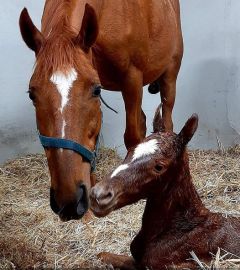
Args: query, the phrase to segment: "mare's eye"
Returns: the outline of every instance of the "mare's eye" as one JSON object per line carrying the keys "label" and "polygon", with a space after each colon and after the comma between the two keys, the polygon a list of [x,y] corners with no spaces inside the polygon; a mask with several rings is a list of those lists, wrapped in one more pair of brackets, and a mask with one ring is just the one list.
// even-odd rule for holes
{"label": "mare's eye", "polygon": [[35,99],[35,96],[31,90],[28,91],[29,97],[34,103]]}
{"label": "mare's eye", "polygon": [[156,166],[155,164],[155,169],[157,172],[161,172],[163,168],[161,165],[157,164]]}
{"label": "mare's eye", "polygon": [[100,85],[96,85],[95,87],[94,85],[93,92],[93,97],[99,97],[101,93],[101,86]]}

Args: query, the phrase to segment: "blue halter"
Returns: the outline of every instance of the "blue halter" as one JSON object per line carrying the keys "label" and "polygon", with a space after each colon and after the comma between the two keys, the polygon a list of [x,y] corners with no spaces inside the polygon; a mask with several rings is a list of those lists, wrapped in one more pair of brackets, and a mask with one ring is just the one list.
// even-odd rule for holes
{"label": "blue halter", "polygon": [[91,172],[94,172],[96,168],[96,158],[100,143],[100,140],[101,128],[96,141],[95,151],[92,151],[80,144],[72,140],[65,139],[61,138],[49,137],[41,135],[38,131],[39,138],[41,143],[44,148],[59,148],[71,150],[79,154],[86,160],[90,163],[91,167]]}
{"label": "blue halter", "polygon": [[91,166],[91,172],[95,171],[96,167],[96,159],[99,146],[100,142],[100,132],[97,138],[96,146],[94,151],[91,151],[77,142],[70,140],[61,138],[57,138],[44,136],[39,133],[39,138],[41,143],[44,148],[61,148],[71,150],[79,154],[89,162]]}

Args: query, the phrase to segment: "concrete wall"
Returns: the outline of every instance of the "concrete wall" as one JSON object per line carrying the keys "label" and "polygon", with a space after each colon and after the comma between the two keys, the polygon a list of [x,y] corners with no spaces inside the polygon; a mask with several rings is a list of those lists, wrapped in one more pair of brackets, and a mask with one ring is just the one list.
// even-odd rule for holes
{"label": "concrete wall", "polygon": [[[177,87],[177,98],[174,113],[175,130],[179,131],[185,121],[193,112],[198,112],[200,119],[200,125],[197,133],[190,146],[194,148],[217,148],[219,143],[226,147],[233,145],[240,142],[240,105],[240,19],[239,15],[240,9],[240,0],[234,0],[181,0],[182,24],[185,47],[185,53]],[[0,11],[0,47],[1,51],[0,82],[1,86],[0,91],[0,162],[21,154],[37,152],[42,150],[37,139],[33,107],[26,94],[29,80],[34,62],[34,55],[24,44],[21,40],[18,28],[18,18],[21,10],[24,6],[28,7],[30,13],[35,23],[39,26],[44,0],[12,0],[2,3]],[[120,93],[114,93],[105,91],[103,95],[107,102],[120,112],[117,116],[103,106],[104,115],[103,136],[105,145],[117,148],[120,153],[124,153],[123,136],[125,124],[124,107]],[[148,130],[151,131],[151,123],[154,111],[160,100],[159,96],[151,96],[145,88],[144,95],[143,108],[147,115],[148,123]]]}
{"label": "concrete wall", "polygon": [[37,25],[40,26],[40,20],[43,7],[44,1],[20,0],[12,0],[10,1],[2,1],[0,11],[0,64],[0,120],[0,163],[7,159],[23,154],[31,152],[32,153],[42,150],[37,139],[36,134],[34,110],[26,92],[28,89],[28,82],[32,72],[34,63],[34,55],[25,45],[21,39],[18,24],[19,15],[24,6],[28,7],[30,13]]}

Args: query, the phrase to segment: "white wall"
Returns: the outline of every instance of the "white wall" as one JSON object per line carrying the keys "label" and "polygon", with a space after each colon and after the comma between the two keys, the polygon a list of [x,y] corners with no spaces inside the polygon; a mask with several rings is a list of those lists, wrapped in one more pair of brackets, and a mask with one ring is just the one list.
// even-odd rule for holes
{"label": "white wall", "polygon": [[[180,129],[186,120],[193,112],[198,112],[200,119],[200,127],[190,146],[196,148],[217,148],[217,139],[226,147],[240,142],[240,88],[240,4],[240,0],[181,0],[183,35],[184,33],[185,52],[177,88],[177,98],[174,113],[174,120],[176,132]],[[35,23],[39,26],[44,2],[43,0],[12,0],[1,3],[0,16],[0,47],[1,51],[0,82],[0,162],[18,155],[31,152],[37,152],[42,150],[39,144],[36,134],[34,111],[30,101],[25,93],[28,88],[28,84],[34,62],[34,55],[21,40],[18,27],[18,19],[21,9],[26,5]],[[105,145],[118,147],[120,153],[124,153],[123,137],[125,122],[124,109],[121,94],[104,91],[103,95],[108,103],[120,112],[117,116],[103,106],[104,116],[103,135]],[[149,132],[151,130],[151,123],[154,111],[160,100],[158,95],[150,95],[146,88],[144,95],[143,108],[147,115]]]}
{"label": "white wall", "polygon": [[20,0],[12,0],[10,1],[2,1],[0,11],[0,66],[0,141],[0,162],[15,156],[31,152],[37,152],[41,149],[36,138],[34,112],[33,107],[27,96],[26,92],[28,89],[28,82],[30,78],[34,63],[34,55],[26,46],[21,39],[18,24],[19,15],[24,6],[28,7],[30,13],[37,25],[40,26],[40,20],[43,7],[44,1]]}

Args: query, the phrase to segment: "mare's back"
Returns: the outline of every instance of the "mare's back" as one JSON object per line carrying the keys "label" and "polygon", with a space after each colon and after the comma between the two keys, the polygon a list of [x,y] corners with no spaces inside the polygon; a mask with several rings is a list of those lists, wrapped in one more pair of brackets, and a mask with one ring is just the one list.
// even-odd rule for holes
{"label": "mare's back", "polygon": [[[143,83],[145,85],[159,78],[161,74],[165,71],[167,66],[171,66],[173,59],[179,64],[182,58],[183,46],[180,21],[179,2],[176,0],[136,0],[107,0],[108,5],[103,8],[100,23],[100,32],[97,41],[97,47],[102,49],[109,60],[117,67],[124,72],[128,69],[130,61],[136,67],[144,72]],[[101,67],[101,60],[99,64]]]}
{"label": "mare's back", "polygon": [[167,35],[163,33],[175,32],[175,28],[179,30],[180,23],[179,10],[179,0],[130,0],[108,0],[102,10],[102,15],[100,21],[100,33],[110,40],[120,42],[138,40],[138,42],[145,41],[145,40],[158,39],[161,32],[161,36]]}

